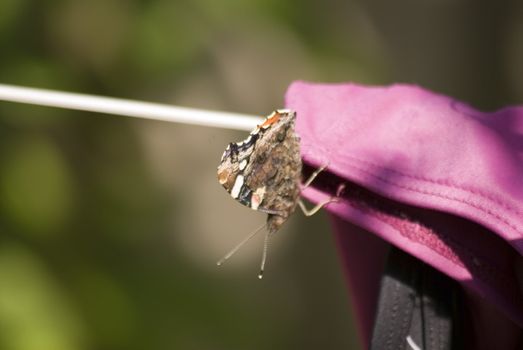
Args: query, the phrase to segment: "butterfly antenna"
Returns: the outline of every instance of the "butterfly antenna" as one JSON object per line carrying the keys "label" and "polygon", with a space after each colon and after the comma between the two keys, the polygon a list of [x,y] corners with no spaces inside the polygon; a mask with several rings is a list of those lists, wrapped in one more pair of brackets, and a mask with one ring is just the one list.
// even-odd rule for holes
{"label": "butterfly antenna", "polygon": [[268,247],[270,232],[267,232],[266,237],[265,235],[263,250],[261,265],[260,270],[258,277],[260,279],[264,278],[263,277],[264,270],[267,256]]}
{"label": "butterfly antenna", "polygon": [[233,255],[245,244],[257,234],[260,230],[266,226],[266,224],[265,223],[256,229],[238,244],[222,258],[217,262],[218,267],[219,266]]}

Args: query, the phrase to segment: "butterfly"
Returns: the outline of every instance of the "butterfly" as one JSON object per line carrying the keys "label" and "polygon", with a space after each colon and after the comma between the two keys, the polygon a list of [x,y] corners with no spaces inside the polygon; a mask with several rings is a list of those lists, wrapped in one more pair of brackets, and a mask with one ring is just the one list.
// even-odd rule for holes
{"label": "butterfly", "polygon": [[337,201],[339,195],[319,204],[311,210],[307,210],[300,198],[300,194],[326,166],[315,171],[305,183],[301,185],[302,162],[300,152],[300,139],[295,130],[296,112],[286,109],[280,109],[273,112],[259,125],[243,141],[229,144],[223,154],[217,170],[218,181],[235,200],[252,209],[268,214],[266,223],[254,231],[222,258],[217,264],[220,265],[231,256],[242,246],[259,232],[264,227],[268,228],[265,236],[262,260],[258,277],[262,279],[266,260],[269,237],[278,231],[294,211],[296,206],[300,207],[306,216],[310,216],[329,203]]}

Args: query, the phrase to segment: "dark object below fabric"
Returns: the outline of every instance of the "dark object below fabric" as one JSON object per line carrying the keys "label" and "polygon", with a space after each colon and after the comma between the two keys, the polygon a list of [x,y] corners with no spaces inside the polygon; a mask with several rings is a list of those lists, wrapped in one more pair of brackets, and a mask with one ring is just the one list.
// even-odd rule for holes
{"label": "dark object below fabric", "polygon": [[428,350],[446,350],[462,348],[461,338],[463,334],[459,329],[462,322],[461,318],[463,314],[461,299],[461,287],[456,282],[422,262],[396,248],[391,248],[381,282],[381,286],[370,349],[375,350],[415,350],[419,349]]}

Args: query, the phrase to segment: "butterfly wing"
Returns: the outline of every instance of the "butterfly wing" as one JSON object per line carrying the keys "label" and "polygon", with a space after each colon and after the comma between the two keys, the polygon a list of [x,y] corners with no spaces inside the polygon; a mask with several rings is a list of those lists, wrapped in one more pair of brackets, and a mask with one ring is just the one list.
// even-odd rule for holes
{"label": "butterfly wing", "polygon": [[236,201],[253,209],[276,214],[269,215],[268,224],[270,231],[276,231],[293,211],[296,205],[299,194],[299,181],[301,174],[302,163],[300,158],[299,139],[294,130],[295,112],[287,110],[277,110],[270,115],[242,142],[229,144],[222,157],[222,161],[218,167],[218,180]]}

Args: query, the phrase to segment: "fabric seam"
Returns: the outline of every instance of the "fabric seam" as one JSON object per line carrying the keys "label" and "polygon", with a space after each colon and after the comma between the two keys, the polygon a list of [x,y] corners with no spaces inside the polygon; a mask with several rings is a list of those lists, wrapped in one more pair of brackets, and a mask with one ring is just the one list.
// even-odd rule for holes
{"label": "fabric seam", "polygon": [[[479,204],[458,197],[446,195],[437,191],[422,189],[401,184],[394,181],[375,174],[368,166],[395,173],[401,176],[411,178],[418,181],[431,183],[451,189],[458,189],[473,195],[482,197],[488,201],[494,202],[494,204],[500,205],[512,213],[519,215],[519,211],[502,201],[491,195],[487,195],[481,192],[473,192],[469,189],[461,187],[455,184],[443,181],[420,177],[408,174],[392,169],[381,166],[358,158],[357,156],[336,153],[317,145],[314,146],[323,153],[336,155],[344,164],[369,175],[384,183],[386,183],[405,190],[453,201],[465,204],[477,209],[511,228],[521,236],[523,236],[523,231],[508,219],[486,208]],[[363,167],[354,164],[354,163],[347,161],[346,156],[363,163]]]}

